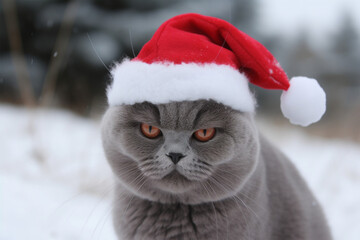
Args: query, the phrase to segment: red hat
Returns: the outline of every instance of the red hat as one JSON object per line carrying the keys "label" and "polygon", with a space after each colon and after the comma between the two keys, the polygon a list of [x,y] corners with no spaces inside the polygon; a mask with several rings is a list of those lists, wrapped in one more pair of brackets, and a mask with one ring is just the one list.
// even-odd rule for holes
{"label": "red hat", "polygon": [[319,120],[325,112],[325,93],[319,85],[316,80],[303,77],[297,77],[289,81],[286,74],[272,54],[261,44],[226,21],[212,17],[204,16],[197,14],[184,14],[172,18],[161,25],[150,41],[146,43],[136,58],[124,61],[115,65],[111,72],[113,80],[107,91],[109,105],[132,104],[146,101],[157,104],[189,100],[211,99],[240,111],[245,112],[254,112],[256,103],[254,98],[249,89],[248,82],[267,89],[278,89],[284,91],[281,97],[281,108],[284,114],[292,123],[306,126]]}

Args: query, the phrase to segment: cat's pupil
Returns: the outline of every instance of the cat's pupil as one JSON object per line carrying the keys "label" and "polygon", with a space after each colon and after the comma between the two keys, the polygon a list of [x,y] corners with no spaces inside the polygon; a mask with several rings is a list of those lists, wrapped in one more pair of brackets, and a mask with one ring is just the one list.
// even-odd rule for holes
{"label": "cat's pupil", "polygon": [[152,130],[152,126],[149,126],[149,132],[150,134]]}
{"label": "cat's pupil", "polygon": [[206,136],[206,134],[207,130],[205,128],[203,131],[203,135]]}

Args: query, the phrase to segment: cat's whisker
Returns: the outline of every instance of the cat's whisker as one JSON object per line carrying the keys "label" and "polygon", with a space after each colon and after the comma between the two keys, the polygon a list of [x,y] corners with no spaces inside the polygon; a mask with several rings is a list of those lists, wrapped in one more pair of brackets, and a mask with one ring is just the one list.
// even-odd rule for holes
{"label": "cat's whisker", "polygon": [[[225,173],[230,175],[238,179],[240,180],[238,181],[241,181],[241,177],[236,175],[231,172],[225,170],[221,168],[217,168],[216,172],[217,171],[221,171],[225,172]],[[247,183],[246,181],[246,186],[249,187],[255,187],[253,188],[257,187],[257,184],[253,182],[249,181]],[[224,178],[223,178],[221,174],[219,174],[215,176],[220,177],[225,181],[229,182],[231,180]]]}
{"label": "cat's whisker", "polygon": [[[244,216],[245,228],[248,236],[250,237],[249,223],[248,223],[246,214],[243,211],[243,209],[241,205],[239,205],[238,201],[236,200],[238,200],[235,196],[231,196],[230,199],[232,199],[235,203],[242,214]],[[213,176],[210,178],[214,180],[213,184],[217,185],[223,188],[225,188],[227,187],[222,184],[216,179]]]}
{"label": "cat's whisker", "polygon": [[243,207],[240,205],[239,204],[237,199],[233,196],[230,197],[230,198],[234,203],[235,201],[235,203],[243,216],[244,221],[245,225],[246,233],[248,237],[247,239],[251,239],[250,236],[251,236],[250,231],[249,225],[250,225],[248,220],[247,220],[248,218],[246,214],[243,210]]}
{"label": "cat's whisker", "polygon": [[[261,220],[259,216],[255,213],[255,211],[246,204],[245,203],[241,198],[236,195],[233,195],[232,198],[234,198],[238,200],[242,203],[249,213],[250,213],[254,214],[255,218],[259,221],[257,222],[261,222]],[[213,178],[216,182],[226,188],[227,187],[226,185],[221,183],[215,178]]]}
{"label": "cat's whisker", "polygon": [[158,162],[152,162],[141,164],[140,163],[139,168],[144,170],[146,169],[150,169],[158,166],[160,162],[156,161]]}
{"label": "cat's whisker", "polygon": [[140,162],[139,164],[140,166],[148,164],[152,164],[156,162],[159,162],[158,158],[155,159],[151,157],[152,158],[146,158],[142,160],[138,161]]}
{"label": "cat's whisker", "polygon": [[143,168],[142,167],[142,171],[146,173],[147,172],[154,172],[159,171],[159,167],[157,166],[148,166]]}
{"label": "cat's whisker", "polygon": [[[92,240],[95,236],[95,234],[100,224],[103,220],[108,218],[109,214],[110,215],[114,208],[114,206],[111,206],[102,216],[97,222],[95,227],[92,232],[90,240],[91,238]],[[101,234],[101,233],[102,232],[98,233]]]}
{"label": "cat's whisker", "polygon": [[109,209],[106,215],[105,216],[103,223],[98,236],[98,240],[100,239],[102,231],[103,231],[104,227],[105,226],[107,221],[109,217],[109,215],[110,217],[113,211],[113,208],[109,208]]}
{"label": "cat's whisker", "polygon": [[82,233],[89,220],[93,214],[96,209],[103,200],[105,200],[106,195],[107,195],[114,189],[114,185],[116,184],[112,183],[110,184],[112,185],[109,185],[103,194],[101,194],[100,198],[90,212],[86,219],[86,220],[83,225],[81,229],[81,231]]}
{"label": "cat's whisker", "polygon": [[226,173],[236,178],[239,178],[239,176],[235,174],[220,167],[216,169],[218,170],[216,171],[221,171]]}
{"label": "cat's whisker", "polygon": [[108,72],[108,73],[112,73],[111,72],[110,70],[101,58],[93,43],[93,42],[88,32],[87,35],[87,36],[94,51],[96,55],[102,64]]}
{"label": "cat's whisker", "polygon": [[[122,177],[127,177],[133,174],[137,174],[135,173],[139,170],[136,168],[132,168],[134,169],[130,169],[125,172],[121,172],[118,174]],[[122,170],[124,170],[123,168]]]}
{"label": "cat's whisker", "polygon": [[[127,212],[127,211],[132,201],[135,196],[133,193],[132,196],[126,208],[125,209],[123,214],[124,214],[125,217]],[[146,178],[142,177],[141,179],[140,177],[140,181],[144,181],[143,182],[139,187],[137,190],[138,192],[145,183],[146,182]]]}
{"label": "cat's whisker", "polygon": [[[245,202],[236,195],[233,196],[237,198],[244,204],[244,206],[249,209],[247,210],[251,210],[252,213],[253,211],[253,213],[258,219],[259,221],[260,219],[256,213],[254,212],[256,211],[254,211],[245,204]],[[217,176],[221,178],[224,180],[227,180],[225,179],[220,175]],[[214,180],[216,180],[220,185],[221,183],[217,180],[214,176]],[[225,188],[227,186],[223,184],[222,184]]]}
{"label": "cat's whisker", "polygon": [[[215,207],[214,202],[210,201],[212,202],[210,202],[213,208],[214,213],[215,217],[216,231],[216,236],[218,240],[218,223],[217,212]],[[209,187],[214,193],[215,195],[216,193],[213,189],[209,183]]]}
{"label": "cat's whisker", "polygon": [[222,209],[225,216],[226,224],[226,239],[228,240],[229,236],[228,233],[229,235],[229,224],[228,215],[226,209],[226,207],[225,207],[223,202],[219,202],[219,204],[221,204],[223,206]]}
{"label": "cat's whisker", "polygon": [[213,170],[209,167],[205,165],[202,165],[195,163],[192,165],[195,167],[199,167],[201,170],[206,171],[211,173]]}
{"label": "cat's whisker", "polygon": [[[92,232],[90,240],[91,239],[93,239],[101,221],[102,221],[102,219],[106,220],[114,210],[115,206],[113,203],[106,211],[103,215],[98,221],[96,224],[96,225]],[[100,199],[96,205],[92,210],[85,223],[83,226],[82,231],[86,225],[89,219],[93,213],[96,208],[105,197],[106,194],[110,193],[110,191],[113,191],[115,187],[115,182],[113,182],[110,186],[108,190],[103,195],[102,199]],[[123,194],[120,194],[121,196],[117,196],[117,198],[120,198]],[[102,230],[101,230],[98,238],[100,237]],[[104,227],[104,224],[103,225]]]}
{"label": "cat's whisker", "polygon": [[[240,181],[242,181],[243,177],[244,176],[234,174],[233,172],[229,171],[226,170],[220,167],[215,170],[217,171],[221,171],[232,176]],[[254,186],[255,188],[256,184],[256,183],[251,182],[247,182],[246,185],[249,186]],[[221,176],[220,174],[216,176]],[[228,179],[227,181],[229,181]]]}
{"label": "cat's whisker", "polygon": [[263,206],[256,202],[256,200],[249,197],[243,193],[240,191],[242,190],[238,191],[238,194],[240,194],[244,197],[251,201],[264,211],[268,212],[268,210],[263,207]]}
{"label": "cat's whisker", "polygon": [[[244,194],[241,192],[241,190],[236,193],[239,194],[240,194],[245,197],[249,200],[256,204],[256,205],[264,210],[266,210],[263,207],[258,204],[257,204],[255,200],[250,198],[251,197],[248,197]],[[230,183],[228,179],[225,178],[220,175],[217,175],[217,177],[221,178],[223,180],[228,182],[229,183]],[[239,198],[240,201],[244,204],[245,204],[246,207],[248,207],[239,197],[235,195],[235,197]],[[254,211],[250,208],[251,210],[259,220],[260,220],[260,219]]]}
{"label": "cat's whisker", "polygon": [[121,170],[137,170],[137,166],[135,165],[126,165],[128,166],[124,165],[126,166],[121,166]]}
{"label": "cat's whisker", "polygon": [[141,174],[140,174],[129,183],[127,184],[132,185],[130,184],[138,185],[142,179],[145,177]]}
{"label": "cat's whisker", "polygon": [[142,177],[142,174],[138,174],[138,169],[132,169],[134,170],[130,170],[126,172],[119,173],[119,176],[123,179],[128,179],[134,177],[134,179],[130,182],[126,184],[132,185],[130,184],[134,183],[141,175]]}
{"label": "cat's whisker", "polygon": [[205,161],[198,159],[198,161],[208,167],[212,167],[213,166],[209,163],[208,163]]}

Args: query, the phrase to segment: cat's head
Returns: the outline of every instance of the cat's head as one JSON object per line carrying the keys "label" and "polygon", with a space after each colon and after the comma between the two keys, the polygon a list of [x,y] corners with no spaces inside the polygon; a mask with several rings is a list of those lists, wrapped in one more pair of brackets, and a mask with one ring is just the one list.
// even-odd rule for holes
{"label": "cat's head", "polygon": [[103,144],[107,158],[118,180],[126,189],[139,196],[153,201],[170,202],[198,203],[219,200],[231,196],[240,189],[253,172],[257,162],[259,149],[258,134],[251,114],[239,112],[213,101],[197,100],[155,105],[147,102],[131,105],[123,105],[110,107],[103,118],[102,127]]}

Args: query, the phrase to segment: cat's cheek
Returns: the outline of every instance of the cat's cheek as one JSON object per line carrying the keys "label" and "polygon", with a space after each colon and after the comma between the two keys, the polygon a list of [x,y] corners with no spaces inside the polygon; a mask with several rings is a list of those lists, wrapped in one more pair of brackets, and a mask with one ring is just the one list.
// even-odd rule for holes
{"label": "cat's cheek", "polygon": [[221,138],[221,139],[210,141],[212,142],[204,143],[195,143],[194,145],[194,149],[195,149],[200,160],[205,161],[208,163],[213,164],[218,164],[231,160],[234,156],[234,149],[235,145],[234,141],[231,140],[233,139],[225,138]]}
{"label": "cat's cheek", "polygon": [[155,139],[145,139],[145,137],[139,135],[129,134],[124,134],[119,142],[121,143],[123,149],[130,155],[131,155],[134,160],[138,162],[142,160],[143,159],[155,156],[156,152],[158,151],[160,147],[163,143],[163,141],[161,138]]}

